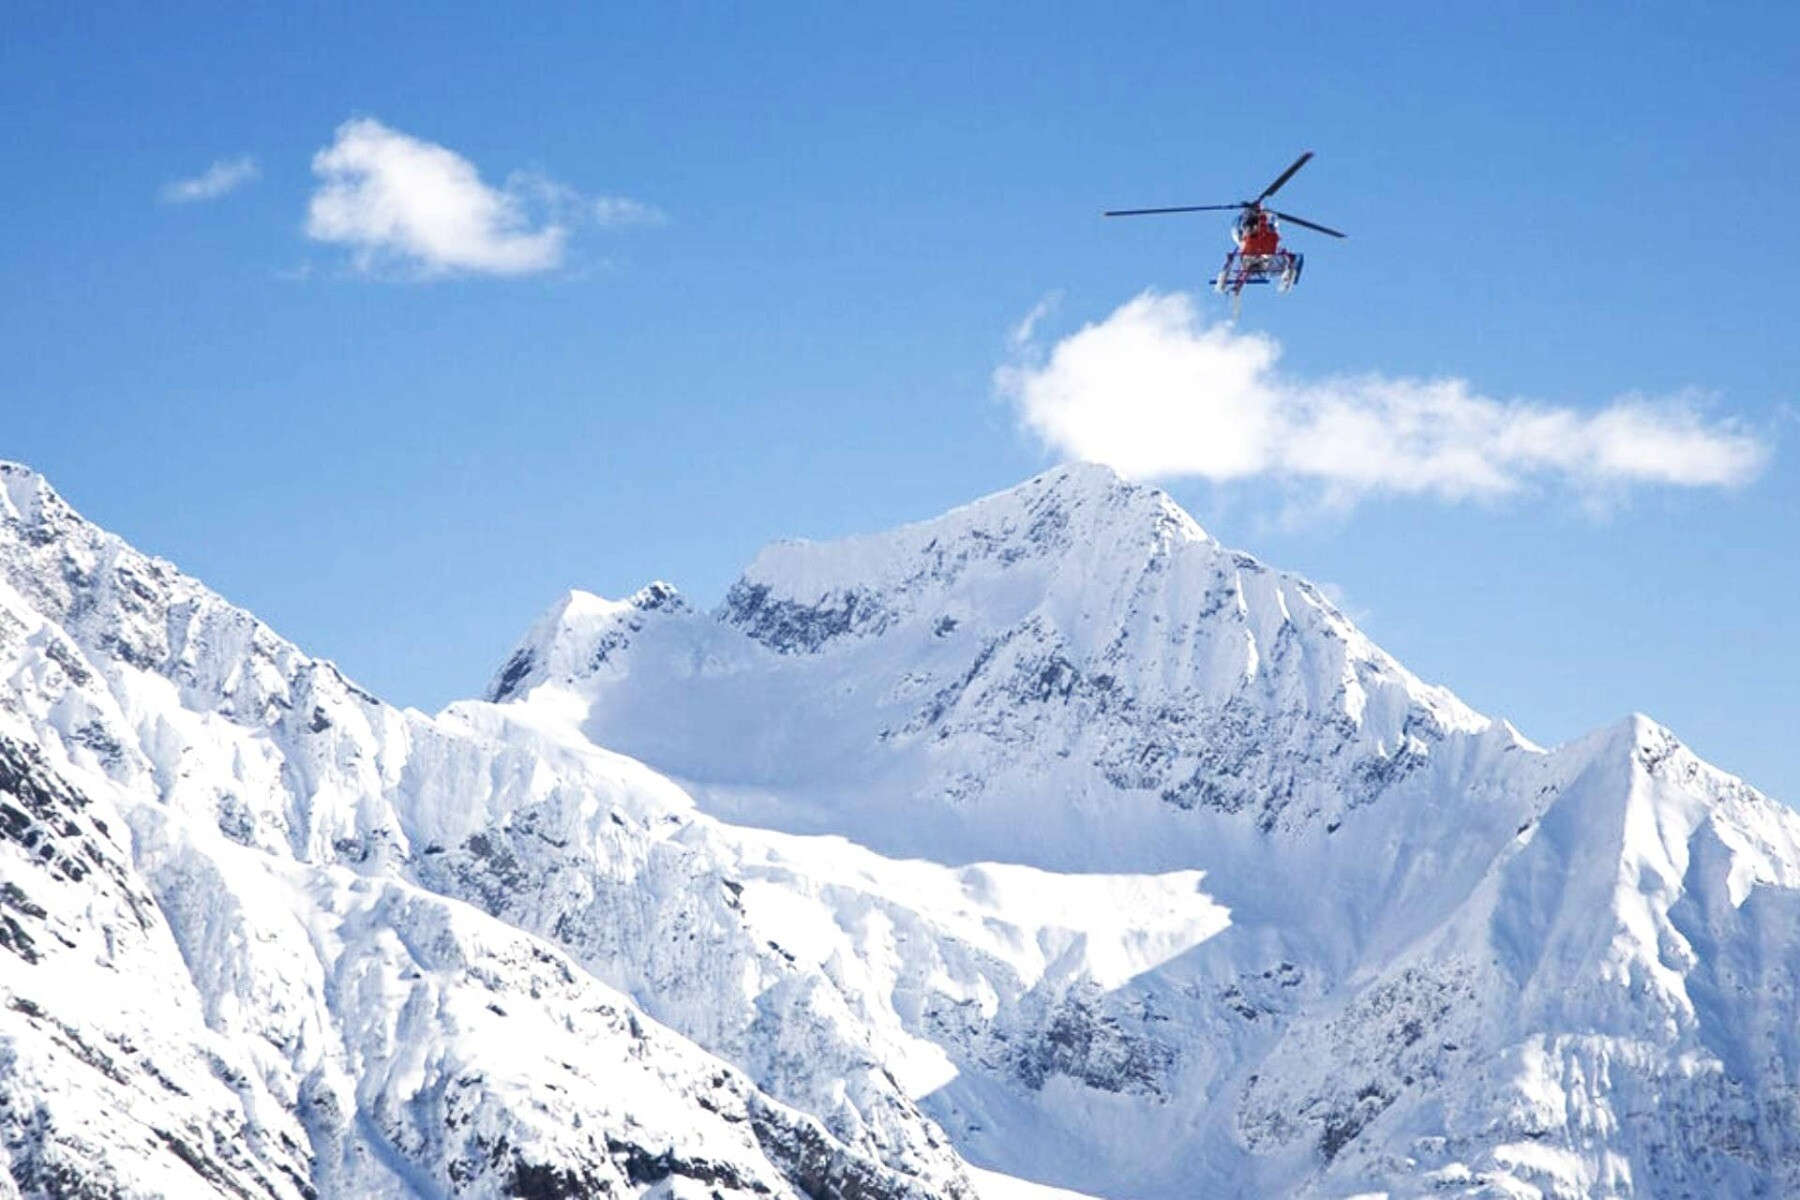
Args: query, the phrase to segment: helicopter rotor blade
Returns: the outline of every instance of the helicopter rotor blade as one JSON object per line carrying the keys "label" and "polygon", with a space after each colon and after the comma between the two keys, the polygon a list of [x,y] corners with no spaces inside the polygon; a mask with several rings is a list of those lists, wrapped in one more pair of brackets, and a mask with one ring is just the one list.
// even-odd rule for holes
{"label": "helicopter rotor blade", "polygon": [[1241,208],[1248,206],[1242,203],[1232,204],[1193,206],[1185,206],[1106,211],[1103,215],[1109,217],[1141,215],[1149,215],[1209,211],[1217,211]]}
{"label": "helicopter rotor blade", "polygon": [[1348,235],[1336,230],[1278,210],[1267,210],[1282,220],[1338,238],[1347,238]]}
{"label": "helicopter rotor blade", "polygon": [[1259,204],[1270,197],[1288,182],[1290,178],[1313,157],[1313,152],[1309,150],[1303,153],[1273,182],[1261,192],[1253,203]]}

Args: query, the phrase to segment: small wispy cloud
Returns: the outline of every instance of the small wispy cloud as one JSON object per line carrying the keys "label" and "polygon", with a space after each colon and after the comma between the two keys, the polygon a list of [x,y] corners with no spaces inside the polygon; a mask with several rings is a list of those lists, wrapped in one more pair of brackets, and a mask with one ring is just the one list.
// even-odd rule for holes
{"label": "small wispy cloud", "polygon": [[1225,481],[1270,477],[1315,488],[1325,503],[1342,506],[1372,494],[1418,495],[1451,501],[1496,498],[1548,483],[1603,503],[1638,485],[1730,488],[1746,484],[1762,472],[1771,452],[1766,442],[1732,419],[1708,419],[1697,396],[1625,397],[1594,411],[1483,395],[1466,380],[1361,375],[1299,380],[1276,370],[1282,347],[1272,338],[1206,322],[1188,295],[1145,293],[1046,349],[1031,339],[1032,317],[1011,361],[995,374],[996,387],[1014,406],[1021,424],[1054,450],[1069,457],[1104,462],[1133,477]]}
{"label": "small wispy cloud", "polygon": [[257,162],[252,156],[245,155],[234,158],[218,160],[197,176],[168,182],[161,190],[161,198],[165,203],[178,204],[191,203],[217,199],[260,178],[260,172]]}
{"label": "small wispy cloud", "polygon": [[1041,298],[1026,315],[1008,333],[1008,346],[1015,354],[1026,350],[1032,343],[1039,325],[1057,309],[1062,299],[1062,291],[1054,291]]}
{"label": "small wispy cloud", "polygon": [[667,215],[655,206],[623,196],[597,196],[590,201],[593,219],[603,228],[615,229],[636,226],[659,226],[667,223]]}
{"label": "small wispy cloud", "polygon": [[517,276],[553,271],[563,266],[571,230],[578,226],[659,223],[663,215],[653,207],[617,197],[592,198],[537,171],[514,171],[500,187],[485,183],[473,163],[451,149],[395,130],[370,117],[353,119],[338,127],[333,143],[316,153],[311,166],[320,183],[310,202],[305,230],[312,239],[349,248],[354,268],[363,273],[395,272],[420,279],[462,274]]}
{"label": "small wispy cloud", "polygon": [[634,226],[659,226],[668,223],[667,215],[658,207],[629,197],[604,195],[590,196],[539,171],[514,171],[506,181],[506,192],[525,199],[555,220],[569,225],[592,224],[605,229],[621,229]]}

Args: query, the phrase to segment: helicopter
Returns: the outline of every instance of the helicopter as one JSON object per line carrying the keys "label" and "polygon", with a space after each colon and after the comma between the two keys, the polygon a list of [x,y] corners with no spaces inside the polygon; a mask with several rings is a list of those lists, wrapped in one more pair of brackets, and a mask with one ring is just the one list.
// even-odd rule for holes
{"label": "helicopter", "polygon": [[1244,286],[1274,282],[1279,292],[1285,292],[1299,282],[1304,266],[1304,255],[1282,247],[1277,219],[1340,239],[1348,236],[1340,231],[1265,206],[1264,202],[1274,195],[1314,156],[1310,149],[1302,154],[1254,199],[1228,204],[1168,207],[1106,211],[1103,216],[1114,217],[1213,211],[1242,210],[1231,230],[1235,249],[1229,253],[1213,284],[1215,291],[1232,296],[1234,312],[1241,301]]}

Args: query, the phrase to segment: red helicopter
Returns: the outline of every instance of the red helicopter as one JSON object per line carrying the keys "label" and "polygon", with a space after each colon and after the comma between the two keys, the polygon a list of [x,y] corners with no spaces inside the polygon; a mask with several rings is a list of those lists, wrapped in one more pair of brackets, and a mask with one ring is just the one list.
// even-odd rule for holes
{"label": "red helicopter", "polygon": [[1233,296],[1235,309],[1245,285],[1275,282],[1278,291],[1287,291],[1301,279],[1305,256],[1282,247],[1277,218],[1340,239],[1347,234],[1278,210],[1266,208],[1263,203],[1282,187],[1314,156],[1307,150],[1254,199],[1231,204],[1207,205],[1107,211],[1107,217],[1214,211],[1243,210],[1231,230],[1236,249],[1228,254],[1214,282],[1215,291]]}

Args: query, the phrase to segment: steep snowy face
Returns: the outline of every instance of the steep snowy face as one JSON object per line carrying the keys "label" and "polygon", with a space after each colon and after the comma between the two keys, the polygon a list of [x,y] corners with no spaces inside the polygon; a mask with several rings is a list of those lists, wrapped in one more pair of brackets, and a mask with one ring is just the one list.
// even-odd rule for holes
{"label": "steep snowy face", "polygon": [[0,992],[0,1157],[17,1195],[117,1194],[150,1196],[183,1194],[203,1179],[222,1193],[297,1197],[306,1194],[310,1172],[301,1122],[273,1105],[258,1113],[232,1077],[247,1067],[243,1054],[207,1029],[167,923],[130,860],[128,826],[114,807],[84,794],[53,771],[13,713],[0,713]]}
{"label": "steep snowy face", "polygon": [[540,618],[491,681],[484,695],[497,702],[520,695],[547,681],[581,678],[607,659],[611,652],[625,645],[656,614],[676,614],[688,611],[688,607],[672,586],[657,581],[623,601],[611,601],[574,589]]}
{"label": "steep snowy face", "polygon": [[[1800,1055],[1789,999],[1800,984],[1800,821],[1640,718],[1548,754],[1405,673],[1306,584],[1216,545],[1159,492],[1070,467],[934,520],[875,537],[767,550],[715,613],[696,612],[661,583],[617,603],[572,592],[526,637],[479,700],[430,718],[386,707],[188,578],[85,523],[30,472],[0,466],[0,1150],[22,1194],[793,1196],[896,1200],[970,1196],[960,1157],[1117,1200],[1223,1195],[1776,1195],[1800,1192],[1792,1113]],[[623,744],[683,777],[679,783],[603,744]]]}
{"label": "steep snowy face", "polygon": [[0,582],[16,593],[21,610],[43,620],[48,653],[71,662],[65,674],[116,706],[125,729],[116,746],[86,745],[50,679],[37,693],[46,735],[63,741],[74,760],[157,791],[164,803],[226,829],[235,840],[321,863],[340,859],[385,861],[406,847],[383,797],[407,759],[407,720],[347,680],[331,662],[310,658],[258,620],[161,560],[145,555],[76,514],[39,475],[17,465],[0,463]]}
{"label": "steep snowy face", "polygon": [[836,544],[772,546],[710,615],[673,602],[575,600],[521,643],[495,696],[502,710],[630,751],[681,778],[705,808],[756,824],[844,833],[880,849],[957,862],[980,856],[1086,870],[1195,869],[1228,923],[1176,955],[1102,984],[1097,974],[964,994],[928,984],[895,991],[898,1021],[943,1045],[958,1070],[929,1108],[976,1159],[1112,1196],[1222,1194],[1648,1194],[1791,1188],[1796,1158],[1768,1096],[1785,1094],[1799,1050],[1756,988],[1785,993],[1795,954],[1780,923],[1800,880],[1800,823],[1640,719],[1549,755],[1413,677],[1348,624],[1312,586],[1215,544],[1161,493],[1075,466],[914,527]]}
{"label": "steep snowy face", "polygon": [[[6,465],[0,468],[0,876],[0,990],[7,1002],[0,1053],[9,1064],[0,1128],[13,1179],[29,1193],[351,1195],[691,1194],[917,1198],[968,1195],[959,1160],[883,1067],[866,1030],[760,993],[758,971],[830,989],[817,970],[782,962],[726,901],[731,862],[694,827],[691,802],[649,772],[591,748],[571,756],[549,741],[516,746],[385,706],[168,565],[148,558],[79,518],[33,473]],[[752,1079],[660,1027],[602,979],[638,984],[702,954],[658,941],[695,909],[720,915],[714,937],[744,974],[720,992],[717,977],[671,978],[656,1000],[670,1012],[707,1012],[714,1030],[736,1031],[758,1010],[818,1047],[819,1065]],[[550,881],[567,867],[616,907],[562,905]],[[541,939],[462,904],[544,916]],[[545,814],[561,814],[575,853],[532,835]],[[657,874],[690,906],[629,888]],[[573,961],[547,940],[608,951]],[[541,904],[509,894],[525,884],[545,886]],[[811,1108],[820,1120],[781,1102],[760,1081]]]}
{"label": "steep snowy face", "polygon": [[103,779],[87,795],[23,741],[10,714],[0,722],[0,992],[0,1156],[23,1195],[201,1196],[637,1195],[656,1185],[732,1197],[862,1195],[918,1200],[942,1194],[845,1148],[812,1119],[769,1100],[732,1069],[642,1018],[631,1005],[543,944],[468,908],[393,881],[372,881],[245,849],[152,805],[122,804]]}
{"label": "steep snowy face", "polygon": [[156,672],[178,686],[183,706],[255,722],[269,722],[295,704],[295,677],[314,667],[334,672],[327,664],[316,664],[251,615],[228,604],[166,562],[145,555],[77,515],[40,475],[16,464],[0,463],[0,570],[29,607],[63,628],[109,677],[122,677],[127,669]]}
{"label": "steep snowy face", "polygon": [[1292,1018],[1243,1090],[1233,1119],[1238,1138],[1262,1160],[1323,1161],[1309,1193],[1337,1196],[1371,1188],[1460,1195],[1790,1195],[1800,1188],[1800,1146],[1788,1114],[1800,1049],[1787,997],[1800,973],[1800,817],[1697,758],[1665,729],[1636,717],[1525,765],[1535,786],[1532,813],[1485,867],[1467,896],[1400,953],[1370,956],[1352,987]]}
{"label": "steep snowy face", "polygon": [[1311,585],[1216,544],[1160,490],[1126,483],[1102,466],[1069,466],[919,525],[829,544],[781,543],[764,551],[712,615],[697,613],[658,586],[621,605],[579,596],[562,604],[521,643],[489,694],[583,715],[588,736],[683,778],[717,811],[799,830],[837,830],[893,852],[981,855],[1087,869],[1170,867],[1205,821],[1170,819],[1181,812],[1230,817],[1235,825],[1295,832],[1332,826],[1414,776],[1447,787],[1446,740],[1517,741],[1440,689],[1423,685],[1365,638]]}

